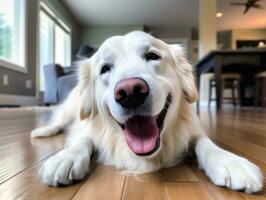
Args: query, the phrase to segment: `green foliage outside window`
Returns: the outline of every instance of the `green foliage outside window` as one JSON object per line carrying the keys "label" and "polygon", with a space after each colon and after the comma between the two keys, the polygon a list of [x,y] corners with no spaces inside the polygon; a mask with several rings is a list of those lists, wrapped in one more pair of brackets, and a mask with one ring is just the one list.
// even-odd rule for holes
{"label": "green foliage outside window", "polygon": [[12,37],[11,28],[6,22],[4,18],[5,18],[5,16],[4,14],[0,14],[0,57],[2,57],[7,58],[5,59],[11,58],[11,42]]}

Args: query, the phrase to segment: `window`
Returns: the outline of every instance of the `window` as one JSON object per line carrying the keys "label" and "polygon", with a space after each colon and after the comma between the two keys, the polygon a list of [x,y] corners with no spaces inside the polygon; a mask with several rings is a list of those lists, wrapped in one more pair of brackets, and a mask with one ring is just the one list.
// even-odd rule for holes
{"label": "window", "polygon": [[25,51],[26,53],[25,46],[25,39],[26,33],[25,35],[26,26],[25,22],[26,16],[25,18],[26,0],[1,0],[0,3],[0,65],[4,67],[10,68],[26,72],[25,59]]}
{"label": "window", "polygon": [[54,29],[54,24],[53,20],[48,17],[47,14],[42,11],[40,13],[40,34],[39,41],[40,53],[39,58],[40,74],[40,90],[43,91],[44,91],[44,84],[45,86],[44,77],[43,66],[47,64],[53,63],[54,59],[54,37],[53,39],[54,32],[53,27]]}
{"label": "window", "polygon": [[39,54],[40,78],[40,90],[43,91],[45,90],[45,80],[43,71],[43,67],[48,64],[54,63],[59,64],[64,67],[69,67],[71,63],[71,39],[70,28],[59,19],[45,4],[41,3],[40,16],[39,46],[39,50],[40,56]]}
{"label": "window", "polygon": [[55,27],[55,62],[60,64],[63,66],[69,66],[71,61],[70,54],[71,50],[70,48],[70,44],[71,38],[70,40],[70,35],[57,25]]}

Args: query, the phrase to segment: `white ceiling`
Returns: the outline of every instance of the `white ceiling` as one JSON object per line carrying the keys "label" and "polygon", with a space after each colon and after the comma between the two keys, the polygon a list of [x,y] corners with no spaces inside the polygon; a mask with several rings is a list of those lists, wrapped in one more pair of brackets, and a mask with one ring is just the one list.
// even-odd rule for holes
{"label": "white ceiling", "polygon": [[198,0],[62,0],[72,12],[82,25],[139,25],[162,26],[187,27],[197,27],[198,21]]}
{"label": "white ceiling", "polygon": [[217,11],[221,11],[223,14],[222,18],[217,19],[218,30],[240,29],[247,28],[266,28],[266,0],[263,0],[259,2],[263,7],[263,9],[255,9],[253,8],[249,10],[247,14],[243,15],[244,7],[240,6],[231,6],[230,3],[233,2],[245,2],[248,0],[217,0]]}
{"label": "white ceiling", "polygon": [[[198,24],[198,20],[199,0],[62,0],[82,25],[140,25],[157,26],[180,27],[190,27],[197,28]],[[248,28],[257,28],[266,27],[266,0],[262,0],[260,3],[264,6],[264,10],[252,9],[245,15],[242,14],[244,7],[231,6],[229,2],[245,2],[248,0],[217,0],[217,11],[223,12],[223,17],[218,19],[217,20],[218,29],[221,30]]]}

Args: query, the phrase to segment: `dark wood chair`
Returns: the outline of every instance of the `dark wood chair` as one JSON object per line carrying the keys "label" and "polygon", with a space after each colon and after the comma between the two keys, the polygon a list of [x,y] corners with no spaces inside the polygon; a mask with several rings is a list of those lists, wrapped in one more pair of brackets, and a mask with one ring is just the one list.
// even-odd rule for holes
{"label": "dark wood chair", "polygon": [[[222,103],[224,99],[225,100],[229,100],[234,104],[232,105],[236,106],[238,100],[239,105],[241,104],[240,101],[240,82],[241,74],[237,73],[224,73],[223,75],[222,73],[221,79],[222,91],[221,89],[222,95]],[[208,105],[210,108],[211,101],[217,100],[214,98],[212,98],[212,91],[216,86],[216,82],[214,76],[210,78],[209,85],[209,98]],[[224,89],[231,89],[232,95],[232,97],[224,97],[223,93]],[[238,97],[236,97],[235,91],[237,91],[238,95]]]}
{"label": "dark wood chair", "polygon": [[258,73],[255,78],[256,80],[256,85],[255,102],[255,106],[257,106],[261,105],[262,107],[266,107],[266,71],[260,73]]}

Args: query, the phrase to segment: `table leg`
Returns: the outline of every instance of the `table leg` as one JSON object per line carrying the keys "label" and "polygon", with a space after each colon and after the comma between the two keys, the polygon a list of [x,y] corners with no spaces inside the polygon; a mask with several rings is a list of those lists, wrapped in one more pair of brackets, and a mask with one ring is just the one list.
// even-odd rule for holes
{"label": "table leg", "polygon": [[222,68],[221,63],[221,59],[218,55],[217,58],[215,60],[215,64],[214,69],[216,85],[216,109],[219,110],[221,109],[222,92],[221,89],[222,89],[221,82],[221,72]]}
{"label": "table leg", "polygon": [[266,107],[266,78],[263,78],[262,81],[262,98],[261,96],[262,102],[262,107]]}

